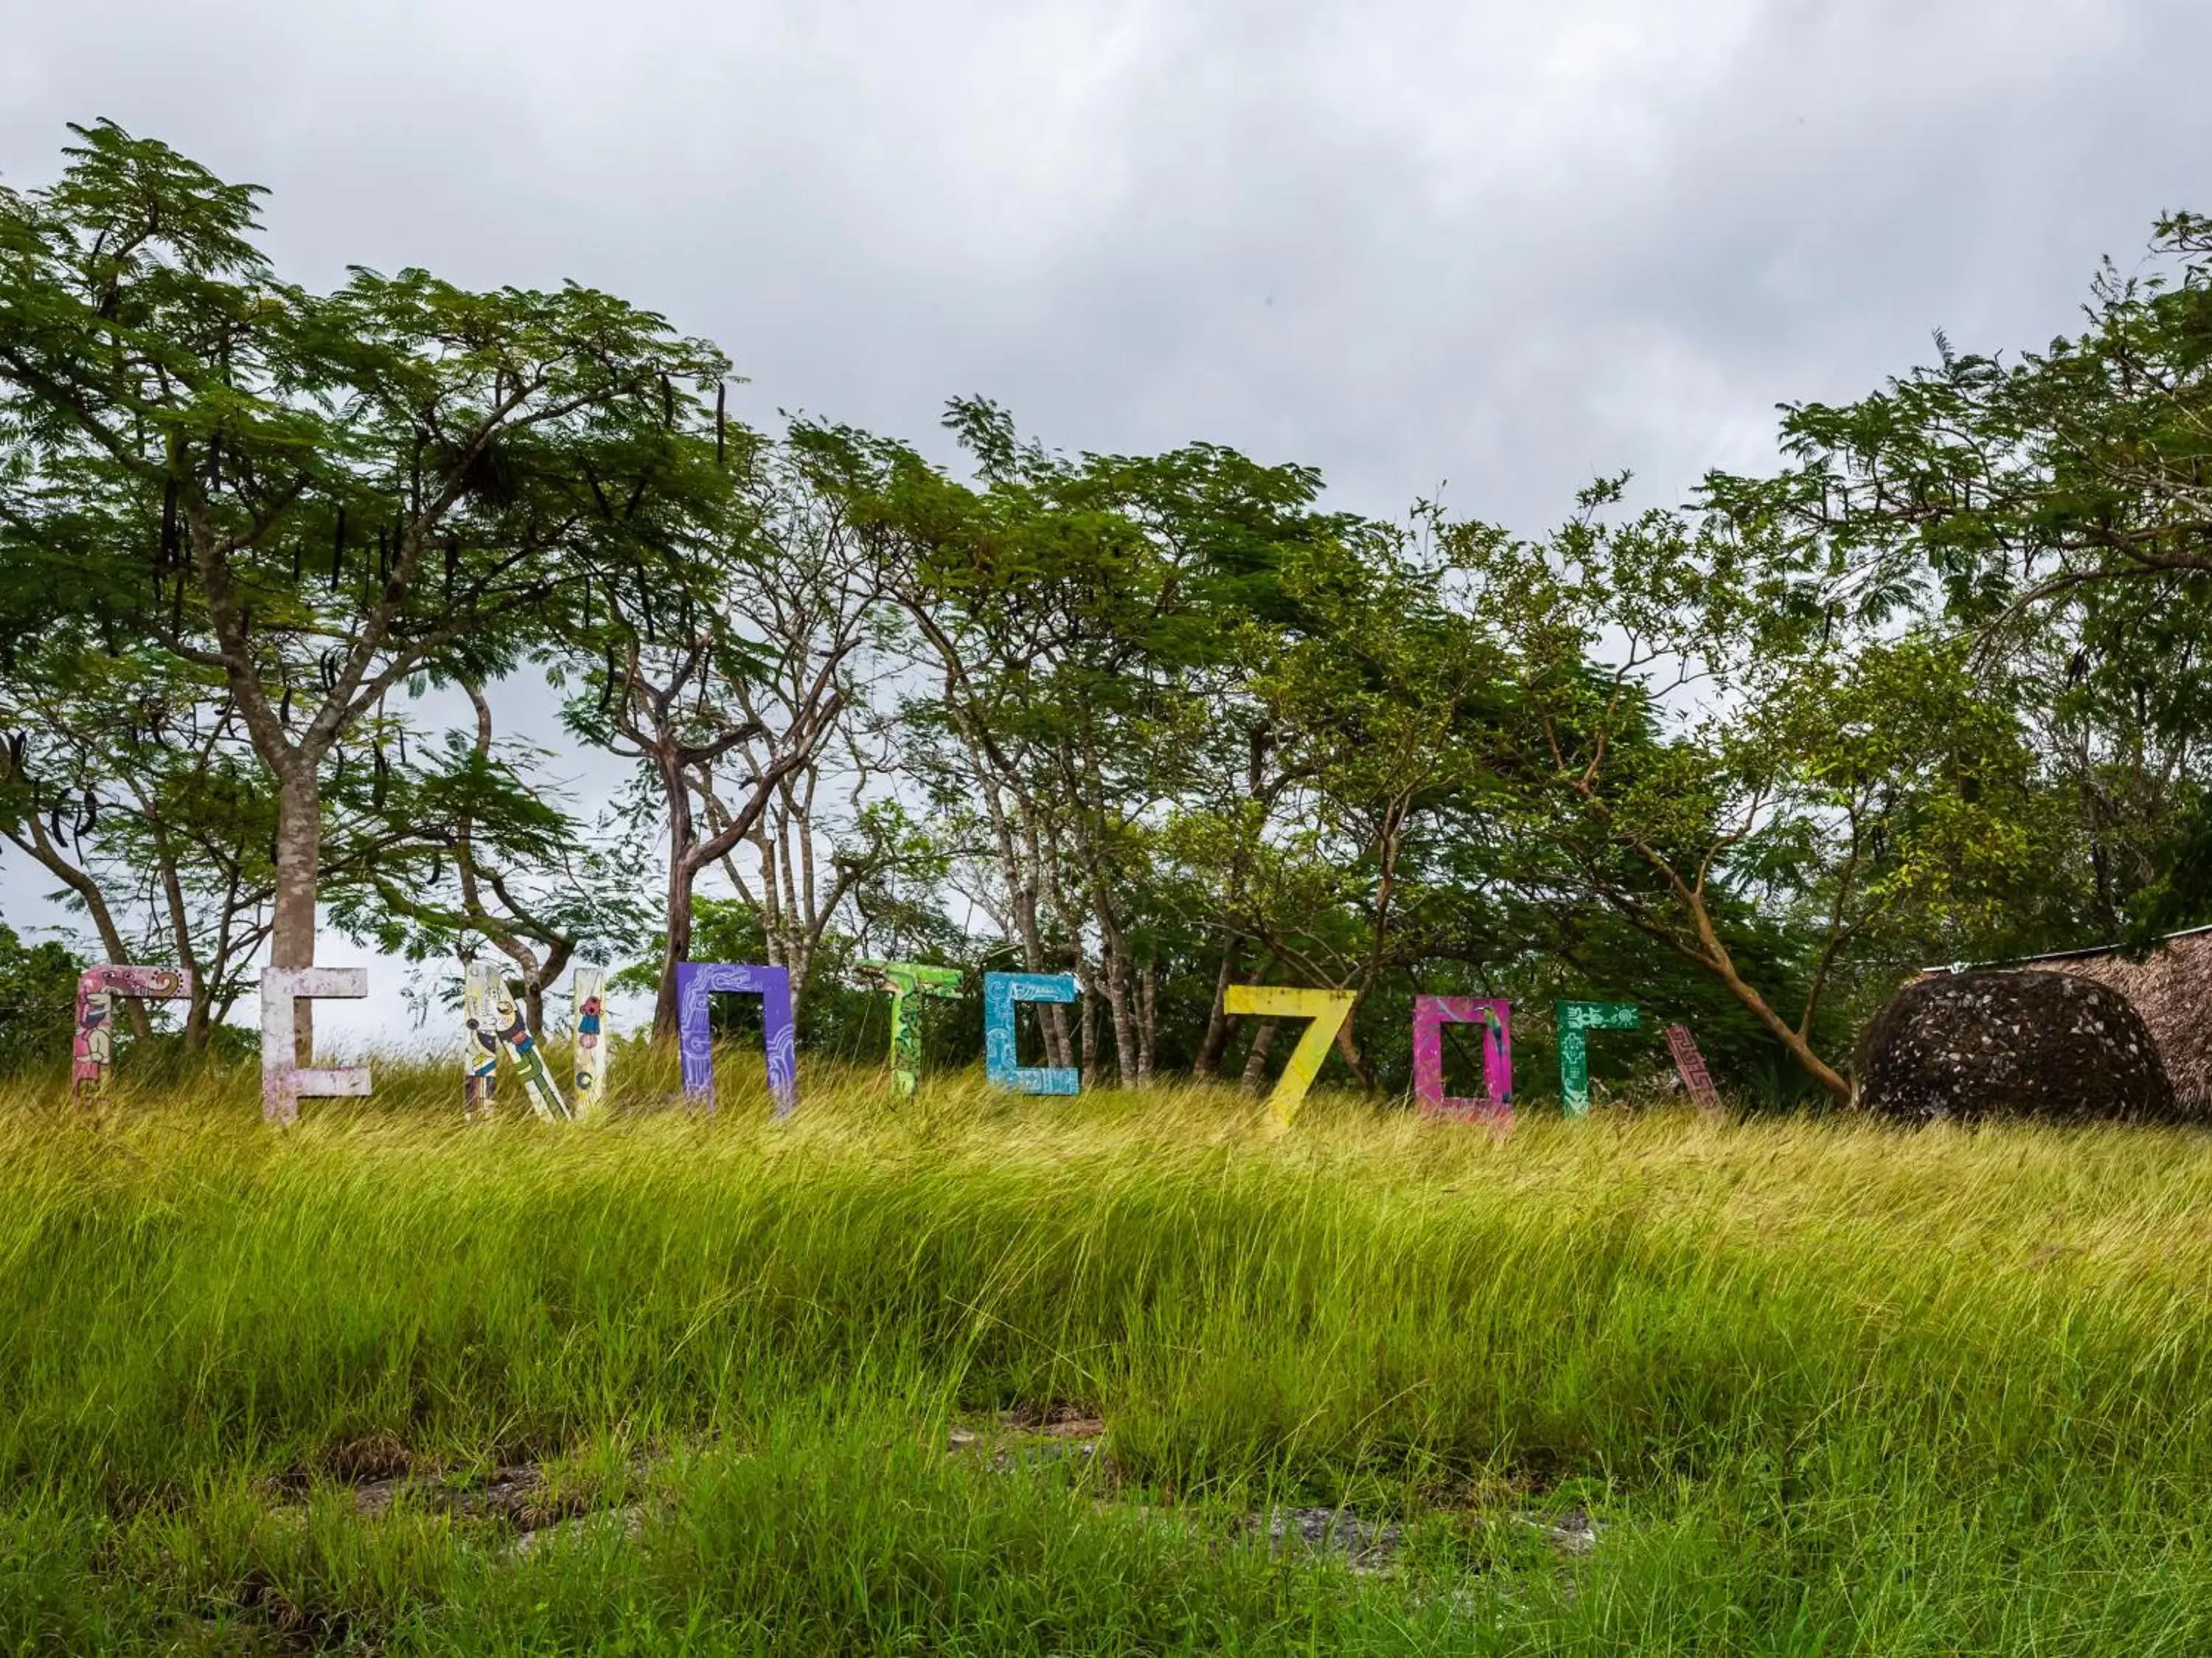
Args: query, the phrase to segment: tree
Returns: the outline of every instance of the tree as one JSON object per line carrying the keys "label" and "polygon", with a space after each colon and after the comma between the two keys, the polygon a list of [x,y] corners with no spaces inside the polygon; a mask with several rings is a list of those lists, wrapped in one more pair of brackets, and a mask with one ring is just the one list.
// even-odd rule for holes
{"label": "tree", "polygon": [[467,962],[486,944],[512,963],[519,1003],[532,1035],[544,1034],[544,997],[581,950],[614,955],[635,948],[647,930],[647,907],[623,872],[634,861],[560,804],[567,791],[545,776],[550,756],[532,744],[495,745],[491,704],[483,686],[463,682],[475,722],[471,732],[447,732],[441,748],[418,743],[415,764],[395,766],[376,803],[389,836],[379,856],[339,893],[333,916],[346,931],[416,961],[456,956]]}
{"label": "tree", "polygon": [[696,558],[671,588],[611,594],[600,633],[605,656],[564,716],[574,733],[640,765],[666,832],[666,887],[655,1032],[672,1037],[677,1028],[674,966],[690,958],[695,893],[701,876],[748,842],[767,857],[768,896],[757,901],[732,869],[739,891],[760,905],[768,940],[802,984],[815,946],[852,881],[840,875],[824,895],[814,881],[815,804],[822,761],[859,699],[882,587],[878,545],[852,521],[842,491],[831,486],[823,469],[845,446],[804,436],[786,445],[745,440],[734,457],[732,537],[712,558]]}
{"label": "tree", "polygon": [[1749,537],[1784,537],[1829,568],[1833,593],[1875,617],[1907,607],[1978,636],[1976,672],[2032,712],[2047,779],[2070,799],[2075,828],[2059,869],[2075,887],[2020,935],[2071,943],[2085,930],[2116,941],[2136,914],[2170,923],[2212,916],[2212,892],[2188,898],[2188,844],[2212,838],[2203,777],[2203,733],[2212,725],[2212,671],[2203,643],[2212,626],[2212,220],[2177,213],[2159,222],[2141,274],[2123,277],[2107,260],[2094,283],[2081,332],[2011,357],[1957,351],[1939,334],[1937,359],[1851,404],[1789,405],[1781,433],[1791,464],[1771,478],[1709,475],[1701,500]]}
{"label": "tree", "polygon": [[[1815,1045],[1823,998],[1884,930],[1911,917],[1917,939],[1968,936],[2029,860],[2020,808],[2033,769],[2011,710],[1974,682],[1964,640],[1860,628],[1812,601],[1799,550],[1655,511],[1620,526],[1601,516],[1620,497],[1616,479],[1584,493],[1582,514],[1548,544],[1526,544],[1483,525],[1454,527],[1453,550],[1480,582],[1475,603],[1500,629],[1516,661],[1518,742],[1510,798],[1523,881],[1560,885],[1605,903],[1638,930],[1711,974],[1835,1099],[1849,1100],[1850,1082]],[[1741,960],[1763,920],[1786,922],[1800,948],[1787,982],[1753,983]]]}
{"label": "tree", "polygon": [[27,945],[8,927],[0,923],[0,1077],[43,1068],[60,1069],[76,1026],[75,996],[85,965],[60,943],[49,941]]}
{"label": "tree", "polygon": [[1212,904],[1232,938],[1260,941],[1278,965],[1307,984],[1353,991],[1353,1013],[1338,1030],[1339,1053],[1365,1088],[1376,1082],[1355,1036],[1357,1015],[1389,972],[1408,971],[1433,954],[1439,942],[1426,923],[1441,840],[1459,832],[1488,789],[1505,653],[1483,626],[1448,603],[1447,570],[1423,555],[1412,535],[1366,524],[1302,551],[1282,567],[1282,591],[1297,609],[1293,626],[1253,631],[1246,646],[1254,733],[1267,733],[1266,747],[1253,746],[1246,786],[1213,809],[1178,814],[1171,838],[1182,867],[1213,888]]}
{"label": "tree", "polygon": [[[900,593],[935,690],[908,703],[916,765],[939,812],[964,811],[986,836],[964,863],[988,876],[975,885],[1029,971],[1073,970],[1109,1020],[1117,1070],[1133,1082],[1150,1073],[1161,959],[1146,928],[1150,833],[1216,736],[1224,701],[1243,673],[1240,629],[1274,600],[1275,570],[1286,553],[1329,533],[1338,520],[1310,510],[1319,479],[1308,468],[1262,466],[1222,447],[1195,443],[1159,456],[1060,455],[1020,440],[1006,411],[981,400],[957,400],[945,418],[978,466],[980,488],[949,479],[902,449],[884,455],[879,491],[865,509],[904,547]],[[1048,1009],[1044,1021],[1049,1063],[1073,1064],[1064,1015]]]}
{"label": "tree", "polygon": [[313,962],[322,850],[324,769],[346,735],[410,680],[491,677],[577,622],[598,593],[672,564],[716,519],[721,493],[696,386],[721,381],[728,364],[710,345],[676,335],[661,319],[590,289],[471,292],[413,269],[389,277],[358,267],[328,296],[281,281],[255,243],[258,193],[106,121],[76,133],[57,184],[0,194],[0,504],[11,609],[67,615],[219,675],[276,800],[270,960],[289,967]]}

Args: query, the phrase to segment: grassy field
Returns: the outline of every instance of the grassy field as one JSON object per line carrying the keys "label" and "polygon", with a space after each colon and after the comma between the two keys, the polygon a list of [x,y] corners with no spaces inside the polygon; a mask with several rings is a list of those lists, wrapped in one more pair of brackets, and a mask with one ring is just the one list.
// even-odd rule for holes
{"label": "grassy field", "polygon": [[774,1127],[759,1094],[729,1089],[715,1119],[659,1108],[674,1079],[634,1061],[611,1119],[556,1130],[514,1115],[465,1128],[452,1075],[383,1071],[373,1101],[309,1104],[294,1132],[263,1129],[249,1076],[189,1088],[120,1084],[97,1122],[42,1089],[0,1095],[0,1650],[471,1652],[2174,1654],[2212,1652],[2212,1141],[2139,1131],[1899,1132],[1819,1121],[1716,1126],[1662,1110],[1524,1124],[1510,1139],[1324,1097],[1285,1136],[1231,1091],[1004,1099],[955,1077],[894,1108],[875,1077],[811,1077],[799,1117]]}

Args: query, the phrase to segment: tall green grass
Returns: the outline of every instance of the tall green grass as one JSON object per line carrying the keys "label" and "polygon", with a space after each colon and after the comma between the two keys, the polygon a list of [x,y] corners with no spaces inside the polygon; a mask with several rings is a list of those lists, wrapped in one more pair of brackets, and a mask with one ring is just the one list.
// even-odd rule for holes
{"label": "tall green grass", "polygon": [[[640,1058],[606,1121],[464,1126],[452,1076],[387,1070],[368,1103],[308,1103],[295,1131],[263,1129],[250,1082],[118,1090],[96,1121],[35,1090],[0,1100],[0,1649],[374,1648],[386,1650],[1151,1652],[2206,1653],[2212,1637],[2212,1142],[2142,1131],[1896,1131],[1832,1120],[1717,1126],[1667,1111],[1524,1122],[1509,1139],[1322,1096],[1282,1136],[1240,1094],[1190,1090],[1018,1100],[950,1077],[895,1106],[873,1076],[811,1076],[799,1117],[774,1125],[757,1089],[729,1085],[713,1119],[663,1107],[674,1078]],[[388,1515],[356,1515],[343,1480],[365,1443],[447,1473],[523,1460],[634,1511],[631,1525],[582,1526],[516,1560],[502,1527],[404,1497]],[[1404,1527],[1405,1551],[1382,1576],[1270,1551],[1249,1521],[1282,1503],[1345,1503]],[[1097,1460],[947,1455],[954,1418],[1058,1404],[1103,1415],[1107,1454]],[[1559,1554],[1535,1523],[1574,1505],[1599,1522],[1587,1557]]]}

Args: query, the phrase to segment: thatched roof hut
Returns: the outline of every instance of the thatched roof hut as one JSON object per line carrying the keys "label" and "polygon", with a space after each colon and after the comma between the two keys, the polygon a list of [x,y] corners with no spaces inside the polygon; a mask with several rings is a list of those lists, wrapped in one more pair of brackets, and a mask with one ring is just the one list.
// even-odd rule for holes
{"label": "thatched roof hut", "polygon": [[[2142,962],[2130,960],[2114,947],[2093,948],[1998,963],[1973,964],[1976,968],[2034,969],[2065,972],[2094,979],[2124,994],[2134,1006],[2158,1047],[2177,1100],[2185,1109],[2202,1111],[2212,1104],[2212,926],[2168,935]],[[1967,963],[1951,967],[1926,969],[1930,973],[1963,971]]]}

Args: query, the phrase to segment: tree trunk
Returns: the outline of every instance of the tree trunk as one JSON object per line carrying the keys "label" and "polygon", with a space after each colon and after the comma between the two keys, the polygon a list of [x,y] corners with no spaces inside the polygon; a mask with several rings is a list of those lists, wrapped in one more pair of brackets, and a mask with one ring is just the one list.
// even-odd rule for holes
{"label": "tree trunk", "polygon": [[1251,1046],[1243,1070],[1242,1084],[1247,1090],[1257,1092],[1265,1082],[1267,1058],[1278,1028],[1278,1021],[1271,1017],[1263,1019],[1255,1028]]}
{"label": "tree trunk", "polygon": [[690,789],[683,772],[681,754],[664,753],[657,761],[669,814],[668,873],[665,920],[665,941],[653,1028],[655,1040],[672,1040],[678,1033],[678,1014],[675,983],[677,965],[689,960],[692,936],[692,898],[697,872],[691,860],[697,838]]}
{"label": "tree trunk", "polygon": [[653,1027],[655,1039],[673,1039],[678,1030],[678,1012],[676,997],[676,966],[690,959],[692,933],[692,894],[696,876],[683,859],[672,859],[668,887],[665,939]]}
{"label": "tree trunk", "polygon": [[1688,893],[1686,901],[1697,932],[1703,963],[1719,978],[1731,994],[1779,1039],[1802,1067],[1841,1105],[1850,1105],[1852,1094],[1850,1083],[1820,1058],[1802,1032],[1790,1027],[1735,969],[1731,954],[1720,939],[1699,888]]}
{"label": "tree trunk", "polygon": [[1148,1082],[1155,1067],[1158,965],[1148,960],[1137,977],[1137,1053],[1139,1082]]}
{"label": "tree trunk", "polygon": [[1207,1079],[1215,1076],[1237,1021],[1225,1009],[1225,991],[1233,981],[1241,960],[1243,938],[1233,934],[1224,949],[1218,972],[1216,988],[1205,1033],[1193,1065],[1193,1076]]}
{"label": "tree trunk", "polygon": [[[279,968],[301,968],[314,966],[321,819],[319,770],[313,759],[295,754],[280,774],[274,893],[270,941],[270,964]],[[304,1067],[314,1062],[313,1003],[302,1001],[297,1008],[295,1063]]]}

